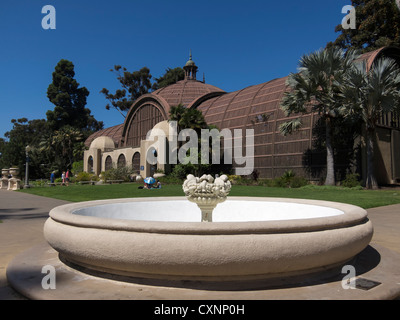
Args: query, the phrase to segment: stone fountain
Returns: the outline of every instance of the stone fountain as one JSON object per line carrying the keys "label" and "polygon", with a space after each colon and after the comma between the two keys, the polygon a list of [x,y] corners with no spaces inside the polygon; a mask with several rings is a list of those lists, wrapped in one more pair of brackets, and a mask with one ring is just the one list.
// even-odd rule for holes
{"label": "stone fountain", "polygon": [[52,210],[44,228],[44,235],[49,244],[59,253],[61,260],[75,268],[128,277],[166,281],[200,282],[205,286],[222,287],[228,283],[248,287],[267,286],[285,279],[286,283],[296,282],[298,278],[337,268],[366,248],[372,237],[372,227],[365,210],[354,206],[320,201],[264,198],[226,198],[232,186],[225,175],[215,179],[208,175],[197,177],[189,175],[182,186],[187,198],[148,198],[109,200],[70,204]]}
{"label": "stone fountain", "polygon": [[[365,210],[352,205],[323,201],[296,199],[227,197],[232,185],[225,175],[215,179],[209,175],[198,177],[189,175],[183,185],[186,197],[118,199],[67,204],[53,209],[44,227],[44,236],[52,249],[26,258],[21,263],[28,261],[51,261],[70,278],[72,292],[80,292],[82,285],[78,285],[75,280],[85,274],[92,275],[98,289],[103,285],[96,279],[107,279],[109,287],[121,289],[120,283],[131,283],[134,288],[147,292],[154,289],[163,298],[170,298],[173,289],[177,298],[204,297],[222,297],[215,292],[225,292],[224,298],[243,298],[255,290],[268,296],[270,288],[280,288],[303,285],[309,286],[338,275],[345,264],[351,263],[370,243],[373,233],[373,228]],[[15,283],[12,276],[10,281]]]}

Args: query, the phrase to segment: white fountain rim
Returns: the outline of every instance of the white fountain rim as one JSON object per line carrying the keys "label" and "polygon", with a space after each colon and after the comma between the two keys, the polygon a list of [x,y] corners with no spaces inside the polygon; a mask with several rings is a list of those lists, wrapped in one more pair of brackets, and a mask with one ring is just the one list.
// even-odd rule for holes
{"label": "white fountain rim", "polygon": [[110,204],[138,202],[172,201],[183,200],[187,201],[185,197],[171,197],[167,198],[144,198],[122,199],[104,200],[85,202],[70,204],[55,208],[49,213],[52,220],[62,223],[80,227],[106,229],[134,232],[161,233],[184,234],[240,234],[263,233],[279,233],[304,232],[317,231],[343,227],[348,227],[359,223],[367,219],[367,214],[364,209],[351,205],[333,202],[312,200],[277,198],[230,197],[228,197],[228,201],[282,202],[310,205],[333,208],[342,211],[343,214],[320,218],[289,220],[262,221],[240,222],[220,222],[212,223],[190,222],[166,222],[130,220],[103,218],[73,214],[76,210]]}

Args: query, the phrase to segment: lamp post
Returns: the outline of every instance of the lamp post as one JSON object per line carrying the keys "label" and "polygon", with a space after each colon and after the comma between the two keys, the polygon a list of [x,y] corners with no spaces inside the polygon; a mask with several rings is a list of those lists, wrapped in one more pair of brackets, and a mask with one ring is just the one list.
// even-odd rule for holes
{"label": "lamp post", "polygon": [[29,160],[30,162],[29,155],[30,150],[31,152],[31,148],[28,144],[25,149],[26,153],[26,165],[25,178],[25,182],[24,189],[30,188],[29,183]]}

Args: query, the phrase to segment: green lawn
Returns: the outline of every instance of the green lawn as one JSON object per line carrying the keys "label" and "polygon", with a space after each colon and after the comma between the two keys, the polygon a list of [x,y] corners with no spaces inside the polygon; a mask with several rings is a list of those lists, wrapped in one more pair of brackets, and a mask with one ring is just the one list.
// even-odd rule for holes
{"label": "green lawn", "polygon": [[[357,205],[366,209],[400,203],[400,190],[392,189],[379,190],[375,191],[369,190],[360,190],[332,187],[325,187],[309,186],[297,189],[278,188],[274,188],[258,186],[248,186],[234,185],[229,196],[265,197],[298,198],[333,201]],[[139,197],[159,197],[184,196],[181,185],[163,185],[162,189],[147,190],[137,189],[140,184],[133,183],[129,184],[103,185],[94,186],[88,185],[77,185],[50,187],[39,187],[28,189],[24,189],[20,191],[41,196],[76,202],[94,200]]]}

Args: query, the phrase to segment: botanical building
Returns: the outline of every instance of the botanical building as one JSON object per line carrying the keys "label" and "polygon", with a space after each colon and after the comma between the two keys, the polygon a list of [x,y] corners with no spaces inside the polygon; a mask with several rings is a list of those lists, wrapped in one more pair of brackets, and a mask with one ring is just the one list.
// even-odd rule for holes
{"label": "botanical building", "polygon": [[[300,131],[285,137],[279,132],[279,126],[288,120],[280,108],[280,104],[283,94],[287,90],[286,81],[287,77],[276,79],[229,93],[197,79],[198,68],[191,57],[184,67],[185,79],[174,84],[142,96],[132,105],[123,124],[97,132],[87,139],[86,145],[89,149],[84,154],[84,171],[99,173],[112,167],[131,166],[143,177],[152,175],[156,167],[147,163],[146,154],[153,141],[146,140],[147,133],[152,129],[161,129],[168,135],[168,115],[171,107],[181,104],[188,108],[196,108],[202,112],[208,125],[214,125],[220,130],[227,129],[254,129],[254,168],[262,178],[274,178],[282,175],[285,171],[290,170],[311,180],[318,180],[323,177],[326,164],[325,149],[316,147],[319,138],[316,126],[320,118],[317,114],[303,115],[304,124]],[[384,184],[400,181],[400,123],[398,115],[387,114],[382,116],[377,133],[377,145],[375,159],[376,175],[379,183]],[[356,138],[350,146],[342,147],[353,149],[358,145],[358,152],[351,161],[347,158],[339,155],[336,163],[338,171],[344,172],[351,167],[365,177],[366,170],[364,145],[362,139]],[[376,51],[365,54],[360,58],[366,60],[369,69],[375,60],[382,56],[386,56],[396,59],[400,66],[400,50],[396,48],[382,48]],[[170,167],[158,166],[158,168],[168,171]]]}

